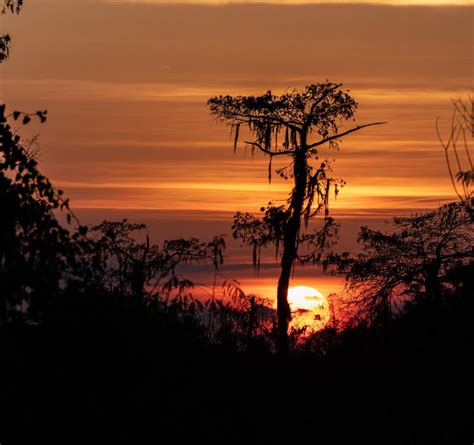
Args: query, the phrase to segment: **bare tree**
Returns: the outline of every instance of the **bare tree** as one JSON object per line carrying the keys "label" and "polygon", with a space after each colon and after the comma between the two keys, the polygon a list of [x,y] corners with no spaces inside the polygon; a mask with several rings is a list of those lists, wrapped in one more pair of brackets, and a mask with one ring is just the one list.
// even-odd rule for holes
{"label": "bare tree", "polygon": [[[269,91],[261,96],[222,96],[211,98],[208,102],[211,112],[218,120],[230,126],[234,136],[234,152],[239,141],[241,127],[247,130],[251,138],[244,143],[269,157],[269,180],[271,181],[272,166],[271,162],[274,157],[286,156],[292,159],[287,169],[279,172],[281,176],[294,179],[287,206],[280,211],[282,249],[281,258],[281,269],[277,291],[277,349],[280,355],[286,356],[289,352],[288,327],[291,315],[287,297],[290,278],[293,266],[298,257],[299,236],[303,220],[306,226],[311,218],[323,211],[326,218],[329,214],[329,194],[332,186],[337,191],[342,182],[331,177],[331,164],[327,160],[321,161],[314,167],[311,161],[318,161],[318,150],[325,145],[335,150],[342,138],[363,128],[383,123],[377,122],[361,125],[356,125],[340,132],[343,122],[352,118],[358,105],[348,93],[341,90],[341,84],[327,82],[310,85],[301,90],[294,90],[277,97]],[[317,244],[316,240],[322,235],[313,234],[306,237],[304,241]]]}
{"label": "bare tree", "polygon": [[471,207],[472,193],[472,184],[474,181],[474,170],[470,152],[471,148],[469,140],[469,136],[474,139],[474,96],[467,99],[461,98],[452,101],[453,109],[451,120],[451,126],[449,134],[446,140],[442,137],[439,127],[439,119],[436,120],[436,129],[439,140],[444,150],[448,169],[454,191],[460,200]]}

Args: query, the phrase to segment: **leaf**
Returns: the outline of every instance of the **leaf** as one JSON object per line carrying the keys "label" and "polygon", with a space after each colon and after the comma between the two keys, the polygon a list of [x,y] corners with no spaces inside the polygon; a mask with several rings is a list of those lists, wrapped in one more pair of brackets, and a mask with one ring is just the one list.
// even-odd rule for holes
{"label": "leaf", "polygon": [[20,118],[21,112],[17,111],[16,110],[15,112],[14,110],[13,115],[14,120],[18,120],[19,116]]}
{"label": "leaf", "polygon": [[39,118],[41,123],[44,123],[46,120],[46,110],[45,112],[39,111],[37,111],[36,114]]}
{"label": "leaf", "polygon": [[25,115],[23,119],[23,125],[27,125],[31,120],[31,118],[29,116]]}

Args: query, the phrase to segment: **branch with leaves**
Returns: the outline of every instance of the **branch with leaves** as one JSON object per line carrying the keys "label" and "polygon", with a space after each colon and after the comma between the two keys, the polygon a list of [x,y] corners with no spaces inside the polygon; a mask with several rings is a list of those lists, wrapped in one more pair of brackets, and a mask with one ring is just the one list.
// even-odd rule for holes
{"label": "branch with leaves", "polygon": [[[1,12],[2,16],[8,12],[14,14],[19,14],[23,6],[23,0],[3,0],[3,6]],[[4,62],[8,58],[10,54],[11,38],[9,34],[3,34],[0,38],[0,63]]]}

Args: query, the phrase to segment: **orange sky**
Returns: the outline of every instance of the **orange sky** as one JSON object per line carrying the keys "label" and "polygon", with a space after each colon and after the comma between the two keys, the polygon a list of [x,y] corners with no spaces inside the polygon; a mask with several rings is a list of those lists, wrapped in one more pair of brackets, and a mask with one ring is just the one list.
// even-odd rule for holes
{"label": "orange sky", "polygon": [[[270,199],[281,200],[287,196],[288,184],[277,181],[268,186],[266,160],[239,151],[234,157],[226,128],[213,123],[205,104],[210,95],[263,93],[270,88],[276,92],[327,79],[343,82],[360,104],[357,118],[360,123],[376,120],[389,121],[385,127],[375,127],[345,140],[337,156],[335,173],[349,182],[335,204],[337,213],[353,223],[343,243],[352,246],[358,223],[384,219],[388,215],[437,205],[453,197],[443,155],[435,134],[434,122],[437,115],[449,121],[450,99],[472,90],[473,68],[473,11],[472,7],[393,6],[403,1],[391,1],[392,6],[319,4],[299,6],[277,5],[145,5],[141,2],[57,1],[28,0],[20,17],[1,17],[14,39],[11,59],[0,67],[2,98],[13,108],[27,110],[48,109],[50,118],[41,129],[42,169],[71,197],[74,208],[82,208],[87,222],[103,216],[107,207],[117,217],[140,215],[147,222],[160,221],[156,237],[190,236],[200,220],[199,237],[229,230],[231,212],[238,210],[255,211]],[[232,244],[232,266],[242,260],[236,244]],[[188,225],[168,216],[178,208]],[[250,281],[249,272],[240,271]]]}
{"label": "orange sky", "polygon": [[231,0],[180,0],[176,1],[164,0],[100,0],[104,3],[133,4],[167,4],[174,3],[207,4],[214,4],[223,5],[239,3],[250,4],[268,3],[277,4],[295,5],[302,4],[316,4],[320,3],[339,4],[355,4],[353,3],[368,4],[407,5],[426,5],[430,6],[439,5],[472,5],[474,0],[360,0],[356,1],[352,0],[239,0],[235,1]]}

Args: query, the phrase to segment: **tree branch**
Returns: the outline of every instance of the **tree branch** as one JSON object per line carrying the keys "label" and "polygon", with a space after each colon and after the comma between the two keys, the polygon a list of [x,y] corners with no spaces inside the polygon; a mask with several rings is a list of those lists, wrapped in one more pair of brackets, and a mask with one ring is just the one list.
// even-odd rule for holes
{"label": "tree branch", "polygon": [[246,144],[251,145],[256,147],[263,152],[270,155],[271,156],[285,155],[290,154],[294,154],[295,150],[288,150],[276,152],[274,152],[265,148],[260,144],[256,142],[246,141],[243,142]]}
{"label": "tree branch", "polygon": [[326,143],[336,139],[341,138],[349,134],[360,130],[360,129],[372,126],[385,124],[388,122],[376,122],[374,123],[367,124],[361,125],[359,125],[353,128],[342,133],[331,136],[317,142],[309,145],[306,150],[309,150]]}

